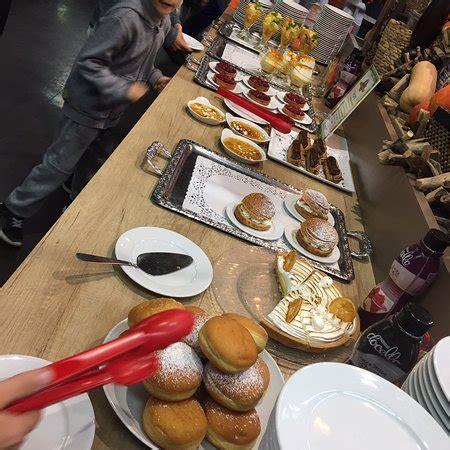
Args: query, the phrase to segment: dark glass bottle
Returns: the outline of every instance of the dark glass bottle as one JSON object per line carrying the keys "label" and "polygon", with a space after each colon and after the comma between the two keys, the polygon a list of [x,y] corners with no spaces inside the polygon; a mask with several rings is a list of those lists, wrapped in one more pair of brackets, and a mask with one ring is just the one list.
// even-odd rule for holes
{"label": "dark glass bottle", "polygon": [[408,303],[400,312],[373,325],[363,332],[356,343],[352,354],[347,362],[372,372],[396,384],[400,384],[417,362],[422,337],[433,324],[433,319],[427,310],[415,303]]}

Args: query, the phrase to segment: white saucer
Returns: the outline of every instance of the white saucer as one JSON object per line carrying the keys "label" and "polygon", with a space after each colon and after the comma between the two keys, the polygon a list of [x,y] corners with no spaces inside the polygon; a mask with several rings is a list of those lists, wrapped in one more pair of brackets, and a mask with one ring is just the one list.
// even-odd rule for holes
{"label": "white saucer", "polygon": [[[284,204],[286,209],[293,217],[303,223],[306,219],[298,213],[295,207],[298,198],[296,197],[286,197],[284,201]],[[331,213],[329,211],[328,216],[328,221],[333,227],[335,224],[335,220]]]}
{"label": "white saucer", "polygon": [[202,51],[205,49],[204,48],[203,44],[194,38],[184,33],[183,32],[183,36],[186,42],[192,50],[197,51]]}
{"label": "white saucer", "polygon": [[[235,93],[238,94],[242,93],[243,91],[242,87],[240,83],[237,83],[234,89],[229,89],[230,91]],[[218,85],[214,79],[214,75],[211,71],[207,74],[207,78],[214,86],[218,87]]]}
{"label": "white saucer", "polygon": [[[130,432],[148,447],[156,450],[160,448],[149,439],[142,427],[142,414],[149,395],[148,394],[141,383],[130,386],[123,386],[112,384],[107,385],[103,387],[106,396],[112,408],[117,415]],[[275,405],[278,395],[284,384],[284,378],[275,361],[266,350],[258,354],[267,364],[270,374],[270,382],[267,390],[264,396],[256,407],[260,419],[261,427],[261,432],[254,448],[258,448],[259,443],[263,436],[267,426],[271,412]],[[119,323],[109,332],[104,341],[107,342],[117,338],[120,334],[128,329],[128,324],[126,319]],[[214,447],[205,439],[201,444],[199,450],[212,450]],[[78,447],[77,450],[85,450]]]}
{"label": "white saucer", "polygon": [[[20,450],[90,450],[92,445],[95,433],[95,420],[93,408],[88,395],[82,394],[50,406],[44,409],[39,424],[26,438]],[[43,359],[24,355],[1,355],[0,360],[0,380],[13,376],[22,372],[40,368],[51,363]]]}
{"label": "white saucer", "polygon": [[167,229],[155,227],[139,227],[127,231],[120,236],[116,243],[115,252],[117,258],[132,262],[136,262],[138,255],[147,252],[168,252],[188,254],[194,259],[193,263],[188,267],[166,275],[158,276],[152,276],[137,268],[129,266],[121,266],[124,272],[134,281],[144,288],[161,295],[172,297],[188,297],[196,295],[206,290],[212,281],[213,273],[211,264],[208,258],[201,248],[183,235]]}
{"label": "white saucer", "polygon": [[249,234],[262,239],[271,241],[278,240],[283,234],[284,227],[282,223],[274,218],[272,221],[272,226],[270,230],[264,231],[259,231],[244,225],[238,221],[234,214],[235,207],[241,202],[234,202],[227,205],[226,210],[226,214],[228,218],[236,227]]}
{"label": "white saucer", "polygon": [[[284,100],[284,96],[287,92],[278,91],[276,95],[277,99],[284,104],[288,103]],[[308,103],[306,101],[301,109],[305,112],[309,110],[310,108]]]}
{"label": "white saucer", "polygon": [[278,102],[274,99],[276,98],[272,96],[269,104],[267,105],[263,105],[253,100],[249,95],[249,91],[251,90],[244,86],[243,89],[243,93],[245,97],[254,103],[260,106],[271,110],[275,110],[277,108]]}
{"label": "white saucer", "polygon": [[[302,120],[298,120],[293,118],[289,116],[295,123],[304,125],[308,125],[312,123],[312,119],[309,115],[305,113],[303,118]],[[278,109],[282,114],[287,115],[287,114],[283,112],[283,106],[279,105],[281,106],[278,106]],[[245,95],[245,90],[244,93]]]}
{"label": "white saucer", "polygon": [[[277,92],[275,89],[270,86],[267,92],[265,92],[265,94],[270,96],[274,96]],[[251,76],[245,76],[247,77],[243,77],[243,81],[246,86],[250,89],[255,89],[250,85],[248,81],[250,77]]]}
{"label": "white saucer", "polygon": [[298,242],[294,234],[298,231],[298,226],[285,226],[284,234],[289,243],[299,252],[308,258],[324,264],[333,264],[337,262],[340,258],[340,251],[337,245],[330,255],[325,257],[315,255],[304,248]]}
{"label": "white saucer", "polygon": [[[213,72],[218,73],[215,69],[218,63],[217,61],[213,61],[215,62],[210,62],[209,65],[210,68]],[[243,79],[242,75],[238,72],[237,72],[235,77],[235,81],[239,82],[243,80]]]}

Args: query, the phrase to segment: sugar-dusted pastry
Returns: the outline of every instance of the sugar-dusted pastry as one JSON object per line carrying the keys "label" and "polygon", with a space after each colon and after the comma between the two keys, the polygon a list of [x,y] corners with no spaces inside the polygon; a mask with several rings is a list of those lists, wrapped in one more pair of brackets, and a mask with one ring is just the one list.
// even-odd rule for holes
{"label": "sugar-dusted pastry", "polygon": [[183,305],[179,302],[171,298],[158,298],[142,302],[131,309],[128,315],[128,324],[130,328],[137,324],[139,322],[157,313],[168,310],[177,308],[184,309]]}
{"label": "sugar-dusted pastry", "polygon": [[328,180],[333,182],[338,183],[343,180],[343,175],[336,158],[332,156],[328,156],[322,163],[325,176]]}
{"label": "sugar-dusted pastry", "polygon": [[264,328],[260,326],[257,322],[252,319],[242,315],[234,313],[226,313],[222,316],[235,320],[248,330],[252,336],[258,349],[259,354],[265,348],[267,343],[268,337],[267,333]]}
{"label": "sugar-dusted pastry", "polygon": [[237,205],[234,212],[236,219],[243,224],[251,228],[261,231],[266,231],[270,229],[272,225],[272,220],[275,215],[275,207],[269,198],[265,195],[261,193],[253,193],[244,197],[240,204]]}
{"label": "sugar-dusted pastry", "polygon": [[181,340],[188,345],[201,357],[203,357],[198,340],[198,334],[203,325],[207,322],[211,316],[202,309],[198,307],[194,306],[187,306],[185,309],[193,313],[195,318],[194,321],[194,325],[189,335],[186,336]]}
{"label": "sugar-dusted pastry", "polygon": [[338,242],[339,238],[337,233],[333,226],[325,220],[316,218],[310,218],[300,224],[300,227],[296,234],[296,238],[299,244],[307,250],[317,256],[327,256],[331,254]]}
{"label": "sugar-dusted pastry", "polygon": [[321,167],[321,159],[318,151],[316,147],[312,146],[308,152],[307,152],[305,160],[305,167],[307,171],[317,175],[318,174],[320,173]]}
{"label": "sugar-dusted pastry", "polygon": [[295,209],[300,215],[306,219],[315,217],[320,218],[326,220],[328,219],[328,214],[330,209],[330,205],[326,197],[321,192],[311,189],[307,189],[302,192],[302,194],[295,204]]}
{"label": "sugar-dusted pastry", "polygon": [[255,365],[259,372],[260,372],[263,379],[264,392],[266,391],[270,383],[270,372],[268,367],[264,360],[260,357],[259,356]]}

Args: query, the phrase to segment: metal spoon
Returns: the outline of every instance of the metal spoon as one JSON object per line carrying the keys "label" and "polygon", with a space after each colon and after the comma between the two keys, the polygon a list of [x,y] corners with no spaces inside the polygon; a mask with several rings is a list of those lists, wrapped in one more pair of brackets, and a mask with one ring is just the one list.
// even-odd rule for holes
{"label": "metal spoon", "polygon": [[141,269],[146,273],[156,276],[168,274],[184,268],[188,266],[193,262],[193,258],[188,255],[175,253],[153,252],[138,255],[136,263],[112,258],[82,253],[76,253],[77,258],[85,262],[103,264],[121,265],[130,266]]}

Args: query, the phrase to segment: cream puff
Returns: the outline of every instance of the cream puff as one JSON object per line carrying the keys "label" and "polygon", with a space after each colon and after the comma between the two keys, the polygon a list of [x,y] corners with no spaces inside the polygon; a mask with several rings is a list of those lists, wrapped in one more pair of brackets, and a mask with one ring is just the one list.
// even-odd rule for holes
{"label": "cream puff", "polygon": [[266,346],[268,338],[268,335],[265,329],[254,320],[239,314],[233,313],[226,313],[222,316],[235,320],[247,329],[252,336],[258,349],[259,354]]}
{"label": "cream puff", "polygon": [[306,219],[315,217],[320,218],[324,220],[328,220],[328,214],[330,209],[330,205],[326,197],[322,193],[312,189],[306,189],[302,194],[295,204],[295,208],[298,213]]}
{"label": "cream puff", "polygon": [[186,306],[185,310],[186,309],[194,314],[194,324],[193,328],[189,334],[181,340],[188,345],[201,357],[203,357],[198,340],[198,334],[200,330],[207,321],[211,316],[202,309],[198,307],[194,306]]}
{"label": "cream puff", "polygon": [[235,209],[234,213],[237,220],[241,223],[251,228],[261,231],[266,231],[270,229],[272,225],[272,220],[275,215],[275,206],[266,195],[259,193],[253,193],[244,197],[241,202]]}
{"label": "cream puff", "polygon": [[184,309],[183,305],[177,301],[171,298],[157,298],[159,299],[154,299],[143,302],[137,305],[131,309],[128,315],[128,324],[130,328],[137,324],[139,322],[157,313],[168,310],[177,308]]}
{"label": "cream puff", "polygon": [[337,233],[333,226],[327,221],[317,218],[311,218],[300,224],[300,228],[296,234],[296,239],[300,245],[310,252],[318,256],[327,256],[331,254],[338,242],[339,238]]}

